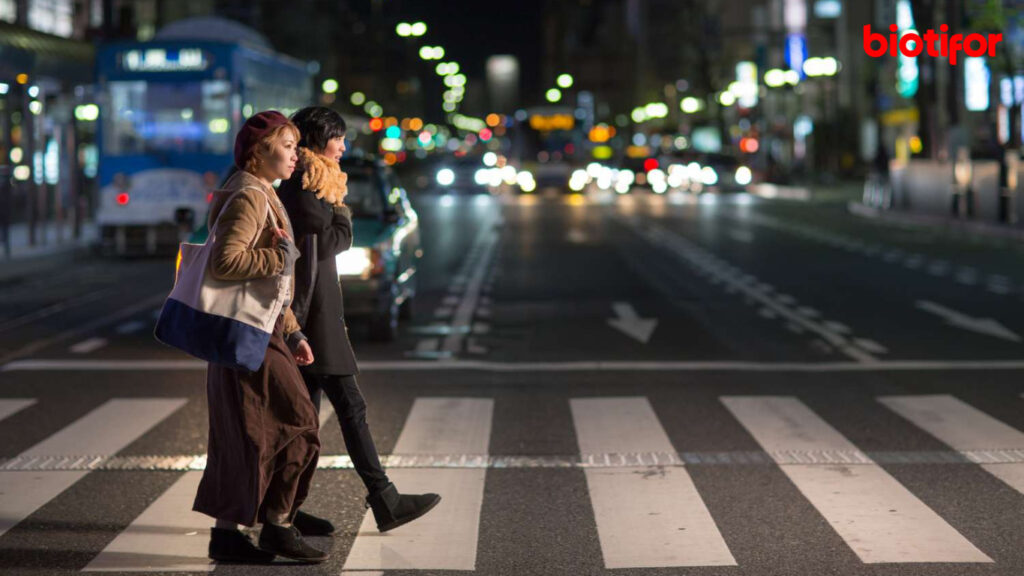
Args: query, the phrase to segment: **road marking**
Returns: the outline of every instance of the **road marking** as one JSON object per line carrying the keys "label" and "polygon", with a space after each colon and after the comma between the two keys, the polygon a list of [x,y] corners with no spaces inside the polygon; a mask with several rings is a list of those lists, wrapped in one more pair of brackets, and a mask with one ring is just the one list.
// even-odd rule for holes
{"label": "road marking", "polygon": [[[399,469],[389,471],[389,477],[403,491],[409,493],[437,492],[443,499],[434,510],[416,521],[383,534],[378,533],[372,513],[366,514],[342,570],[401,570],[415,569],[450,570],[475,570],[486,469]],[[494,400],[478,398],[416,398],[393,453],[403,455],[488,454]]]}
{"label": "road marking", "polygon": [[471,267],[469,272],[470,276],[465,290],[458,305],[455,309],[451,324],[455,330],[446,336],[442,345],[441,350],[455,354],[461,352],[465,333],[463,329],[470,329],[473,322],[474,315],[483,315],[477,309],[485,279],[496,249],[500,235],[496,222],[488,222],[483,225],[474,242],[473,253],[467,261],[466,265]]}
{"label": "road marking", "polygon": [[36,403],[36,399],[0,399],[0,421],[4,420],[16,413]]}
{"label": "road marking", "polygon": [[[385,469],[578,469],[699,466],[773,466],[799,464],[829,465],[836,464],[849,466],[887,464],[922,466],[939,466],[968,464],[1009,465],[1024,464],[1024,450],[997,449],[861,452],[854,450],[784,451],[771,452],[755,451],[655,452],[603,453],[568,456],[509,455],[493,456],[474,454],[412,455],[386,454],[380,456]],[[112,470],[135,471],[192,471],[205,469],[206,453],[166,455],[120,456],[99,459],[90,455],[78,455],[0,459],[0,470],[34,472]],[[354,466],[348,454],[321,454],[316,468],[323,470],[352,470]]]}
{"label": "road marking", "polygon": [[[779,467],[864,563],[971,562],[993,562],[990,558],[980,551],[877,464],[863,464],[854,466],[798,464]],[[859,453],[856,447],[796,398],[780,396],[725,396],[721,401],[764,449],[769,452],[788,451],[842,450]],[[866,455],[860,454],[863,459],[870,460]]]}
{"label": "road marking", "polygon": [[872,340],[864,338],[855,338],[854,342],[857,346],[874,354],[884,354],[888,353],[888,349],[884,346]]}
{"label": "road marking", "polygon": [[[584,470],[601,546],[606,569],[736,565],[735,561],[685,467],[667,468],[650,466]],[[571,399],[570,405],[578,443],[581,454],[611,453],[622,454],[647,450],[668,453],[675,451],[647,399],[642,397]]]}
{"label": "road marking", "polygon": [[[393,361],[360,361],[360,371],[451,371],[474,370],[488,372],[583,372],[609,371],[674,372],[759,372],[772,373],[789,372],[814,373],[935,371],[1024,371],[1024,360],[908,360],[878,361],[870,363],[848,362],[756,362],[734,361],[579,361],[557,362],[498,362],[478,360],[451,359],[442,361],[397,360]],[[42,372],[85,371],[140,372],[206,371],[207,363],[196,360],[84,360],[41,359],[16,361],[0,366],[0,372]]]}
{"label": "road marking", "polygon": [[[167,399],[113,399],[100,406],[45,440],[19,455],[19,459],[54,458],[63,455],[89,454],[92,459],[113,455],[143,435],[157,424],[185,405],[186,399],[171,398]],[[4,497],[0,502],[0,536],[85,476],[87,471],[24,472],[20,471],[0,471],[0,492]]]}
{"label": "road marking", "polygon": [[69,348],[70,352],[77,354],[87,354],[106,346],[108,342],[105,338],[93,337],[73,345]]}
{"label": "road marking", "polygon": [[82,571],[89,572],[208,572],[213,570],[215,565],[207,556],[211,519],[203,514],[192,511],[192,506],[203,472],[189,470],[147,508],[98,555]]}
{"label": "road marking", "polygon": [[628,336],[644,344],[648,343],[652,335],[658,324],[658,320],[654,318],[641,318],[631,304],[627,302],[614,302],[612,307],[616,317],[607,320],[608,325],[622,332]]}
{"label": "road marking", "polygon": [[976,318],[941,305],[927,300],[919,300],[915,303],[917,308],[941,317],[950,325],[962,329],[1014,342],[1021,342],[1021,337],[1001,324],[997,320],[990,318]]}
{"label": "road marking", "polygon": [[123,324],[117,327],[116,332],[121,335],[131,334],[140,330],[145,326],[145,323],[138,321],[131,321]]}
{"label": "road marking", "polygon": [[319,413],[319,427],[322,429],[335,413],[335,409],[332,403],[326,398],[326,394],[321,394],[321,405]]}
{"label": "road marking", "polygon": [[[745,295],[765,307],[773,310],[782,318],[792,324],[816,334],[832,346],[854,360],[865,363],[871,363],[879,361],[872,354],[859,348],[845,336],[829,329],[823,319],[819,321],[804,317],[790,307],[797,304],[795,298],[785,294],[773,296],[756,288],[757,281],[750,285],[737,281],[733,275],[738,270],[720,259],[712,253],[685,238],[656,225],[646,229],[641,228],[628,219],[621,219],[629,228],[649,241],[674,253],[679,258],[696,268],[702,268],[724,283],[732,286]],[[723,268],[733,273],[722,273]]]}
{"label": "road marking", "polygon": [[[890,396],[878,398],[879,402],[959,452],[986,448],[995,448],[1024,451],[1024,433],[1019,431],[950,395],[924,395],[920,396]],[[1024,463],[998,464],[982,464],[981,467],[1024,495]]]}

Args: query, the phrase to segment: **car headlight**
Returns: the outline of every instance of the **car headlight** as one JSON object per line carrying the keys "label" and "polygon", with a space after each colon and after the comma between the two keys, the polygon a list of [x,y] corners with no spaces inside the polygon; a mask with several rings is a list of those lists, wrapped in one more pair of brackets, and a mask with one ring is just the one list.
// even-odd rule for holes
{"label": "car headlight", "polygon": [[708,186],[712,186],[718,183],[718,174],[712,167],[708,166],[704,166],[701,170],[701,178],[704,185]]}
{"label": "car headlight", "polygon": [[745,166],[741,166],[736,169],[735,175],[735,181],[738,185],[745,186],[751,183],[752,179],[752,174],[751,169]]}
{"label": "car headlight", "polygon": [[372,251],[368,248],[360,248],[354,247],[336,255],[336,263],[338,274],[342,276],[368,277],[372,271],[373,265]]}
{"label": "car headlight", "polygon": [[437,182],[441,185],[446,187],[452,185],[455,180],[455,175],[452,169],[447,168],[443,168],[437,172],[436,177]]}

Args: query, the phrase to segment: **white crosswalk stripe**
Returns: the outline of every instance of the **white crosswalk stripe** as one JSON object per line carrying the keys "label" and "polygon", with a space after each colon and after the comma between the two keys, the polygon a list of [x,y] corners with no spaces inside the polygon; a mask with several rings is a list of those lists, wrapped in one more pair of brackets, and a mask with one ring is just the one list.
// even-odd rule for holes
{"label": "white crosswalk stripe", "polygon": [[[585,463],[594,455],[667,455],[661,466],[634,459],[577,468],[584,477],[594,522],[579,525],[581,531],[593,531],[606,569],[745,565],[733,556],[728,540],[690,475],[692,461],[676,451],[647,396],[567,398],[579,453]],[[759,465],[777,466],[864,564],[992,563],[992,559],[844,436],[794,396],[722,396],[720,402],[766,453]],[[388,472],[400,490],[408,493],[439,492],[444,498],[436,509],[418,521],[380,535],[371,512],[365,514],[342,566],[343,573],[363,576],[394,570],[477,570],[477,555],[494,541],[479,540],[487,467],[457,466],[449,467],[396,467]],[[190,510],[202,472],[186,471],[115,537],[82,570],[90,572],[210,572],[215,566],[206,558],[211,519]],[[415,399],[391,456],[488,455],[495,400],[482,398],[422,397]],[[186,399],[121,399],[108,401],[15,458],[117,453],[186,404]],[[1024,450],[1024,434],[951,395],[878,396],[879,410],[891,410],[957,451]],[[0,471],[0,535],[80,480],[88,471]],[[1022,484],[1015,474],[1024,463],[978,464],[1020,492]],[[802,463],[799,454],[853,454],[857,463]],[[0,421],[34,405],[36,399],[0,399]],[[334,414],[326,402],[320,416],[325,421]]]}
{"label": "white crosswalk stripe", "polygon": [[[917,396],[890,396],[878,398],[880,402],[955,450],[965,451],[995,449],[1024,451],[1024,433],[1009,426],[950,395],[921,395]],[[979,463],[982,468],[1019,492],[1024,493],[1024,463],[1005,463],[993,464]]]}
{"label": "white crosswalk stripe", "polygon": [[[735,565],[735,561],[685,468],[627,467],[623,468],[586,469],[585,473],[606,568],[640,568]],[[592,454],[652,452],[673,453],[674,449],[646,398],[639,397],[571,399],[571,410],[581,454]]]}
{"label": "white crosswalk stripe", "polygon": [[[421,519],[383,534],[378,533],[372,513],[367,511],[343,570],[397,570],[404,569],[475,570],[486,469],[403,469],[389,471],[389,477],[401,491],[409,493],[437,492],[443,499],[435,509]],[[493,400],[474,398],[417,398],[392,453],[401,455],[468,454],[487,455],[492,423]]]}
{"label": "white crosswalk stripe", "polygon": [[[944,562],[956,563],[993,562],[989,558],[879,466],[874,464],[844,465],[788,464],[780,468],[864,563]],[[722,397],[723,403],[767,452],[811,452],[829,450],[857,452],[856,447],[796,398],[768,396]],[[861,454],[862,459],[871,461],[866,455]]]}
{"label": "white crosswalk stripe", "polygon": [[1,421],[26,408],[36,403],[35,399],[0,399],[0,421]]}
{"label": "white crosswalk stripe", "polygon": [[[112,399],[47,439],[23,452],[18,457],[76,455],[112,455],[121,450],[185,404],[185,399],[170,398],[166,399]],[[4,496],[0,503],[0,536],[85,476],[89,471],[47,471],[43,472],[1,471],[0,476],[0,493]]]}
{"label": "white crosswalk stripe", "polygon": [[90,572],[204,572],[213,570],[214,564],[207,557],[207,549],[212,521],[208,516],[192,511],[192,503],[202,476],[200,470],[186,473],[156,500],[103,550],[84,570]]}

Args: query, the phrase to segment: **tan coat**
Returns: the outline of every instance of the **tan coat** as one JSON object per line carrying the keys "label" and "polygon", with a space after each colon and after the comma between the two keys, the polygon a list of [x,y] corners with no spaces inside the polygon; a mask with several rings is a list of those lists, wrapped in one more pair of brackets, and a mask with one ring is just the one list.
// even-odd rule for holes
{"label": "tan coat", "polygon": [[[277,198],[276,191],[252,174],[242,170],[234,174],[225,184],[224,188],[215,192],[211,202],[208,224],[213,242],[210,266],[211,275],[222,280],[243,280],[273,276],[282,272],[285,260],[280,250],[274,247],[274,228],[271,219],[266,216],[268,201],[280,226],[285,227],[290,237],[294,236],[288,216]],[[289,306],[284,313],[284,332],[286,336],[301,329]],[[243,192],[225,207],[227,201],[238,191]],[[292,282],[292,294],[294,294],[294,276]]]}

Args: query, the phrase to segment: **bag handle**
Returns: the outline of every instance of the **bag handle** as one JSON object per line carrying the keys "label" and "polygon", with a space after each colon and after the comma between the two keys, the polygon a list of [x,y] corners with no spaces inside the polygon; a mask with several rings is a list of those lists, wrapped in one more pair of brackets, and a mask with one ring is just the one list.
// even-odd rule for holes
{"label": "bag handle", "polygon": [[[267,209],[266,212],[270,218],[275,228],[279,227],[278,221],[270,205],[270,201],[265,192],[254,186],[248,186],[242,188],[234,193],[224,204],[213,225],[210,236],[213,237],[220,219],[228,205],[237,197],[248,190],[257,190],[265,200]],[[264,229],[267,217],[265,216],[255,234],[249,245],[249,249],[253,249]]]}

